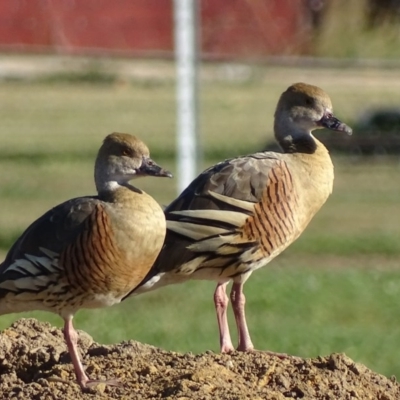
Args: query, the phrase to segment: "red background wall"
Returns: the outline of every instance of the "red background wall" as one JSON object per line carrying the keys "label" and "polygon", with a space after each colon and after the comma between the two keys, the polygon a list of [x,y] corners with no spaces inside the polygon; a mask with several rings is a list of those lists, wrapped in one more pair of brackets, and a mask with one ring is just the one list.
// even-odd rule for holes
{"label": "red background wall", "polygon": [[[64,53],[117,53],[131,55],[170,55],[173,49],[173,0],[1,0],[0,5],[0,50],[45,51]],[[309,33],[309,17],[303,0],[200,0],[201,28],[201,47],[203,54],[209,57],[258,57],[273,54],[297,54],[307,52]]]}

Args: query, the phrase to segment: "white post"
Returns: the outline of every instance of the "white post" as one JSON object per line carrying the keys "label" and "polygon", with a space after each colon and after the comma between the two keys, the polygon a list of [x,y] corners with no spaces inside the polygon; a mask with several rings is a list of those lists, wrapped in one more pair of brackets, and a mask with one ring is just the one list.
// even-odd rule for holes
{"label": "white post", "polygon": [[198,140],[197,101],[197,36],[198,0],[174,0],[175,53],[177,73],[177,144],[178,166],[178,194],[196,177],[199,151]]}

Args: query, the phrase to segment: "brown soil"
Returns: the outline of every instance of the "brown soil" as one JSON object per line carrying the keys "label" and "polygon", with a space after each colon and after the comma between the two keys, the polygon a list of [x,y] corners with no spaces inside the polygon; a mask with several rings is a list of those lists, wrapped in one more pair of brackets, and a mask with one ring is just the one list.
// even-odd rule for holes
{"label": "brown soil", "polygon": [[106,379],[117,378],[122,384],[116,388],[102,384],[83,394],[75,382],[75,378],[61,331],[48,324],[31,319],[21,319],[0,334],[0,399],[136,399],[141,400],[152,399],[209,400],[213,399],[232,400],[249,399],[253,400],[264,399],[278,400],[289,399],[357,399],[390,400],[400,399],[400,387],[397,382],[375,373],[364,366],[356,363],[343,354],[333,354],[327,357],[312,359],[289,358],[281,359],[263,352],[224,354],[205,353],[198,355],[173,353],[133,341],[107,346],[96,344],[86,333],[80,332],[80,346],[89,377]]}

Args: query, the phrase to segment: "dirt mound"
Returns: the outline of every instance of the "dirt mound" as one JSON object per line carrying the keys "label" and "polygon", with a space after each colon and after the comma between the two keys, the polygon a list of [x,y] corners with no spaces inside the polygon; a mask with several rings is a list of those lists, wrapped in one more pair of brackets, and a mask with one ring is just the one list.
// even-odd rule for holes
{"label": "dirt mound", "polygon": [[80,332],[80,345],[89,377],[97,378],[118,378],[122,384],[118,387],[106,387],[101,384],[84,394],[75,383],[75,378],[61,331],[48,324],[32,319],[21,319],[0,334],[0,399],[142,399],[167,399],[194,400],[221,399],[225,400],[258,399],[282,400],[287,399],[357,399],[390,400],[400,399],[400,386],[396,381],[377,374],[341,354],[333,354],[325,358],[309,359],[290,358],[283,359],[260,352],[225,355],[208,352],[198,355],[167,352],[151,346],[132,341],[106,346],[95,343],[87,334]]}

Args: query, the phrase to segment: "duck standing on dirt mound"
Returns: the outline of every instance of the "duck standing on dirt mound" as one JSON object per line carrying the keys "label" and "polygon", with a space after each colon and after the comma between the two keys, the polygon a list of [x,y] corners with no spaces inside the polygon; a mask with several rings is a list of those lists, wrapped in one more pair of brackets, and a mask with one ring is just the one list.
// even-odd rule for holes
{"label": "duck standing on dirt mound", "polygon": [[328,151],[311,133],[314,129],[325,128],[351,134],[351,129],[333,116],[331,99],[321,88],[303,83],[296,83],[288,88],[281,96],[276,109],[274,127],[275,137],[285,153],[262,152],[223,161],[201,173],[165,210],[167,222],[167,234],[163,248],[150,272],[133,294],[137,294],[166,285],[192,279],[215,280],[217,285],[214,295],[214,300],[219,328],[221,353],[234,351],[230,335],[227,318],[227,308],[229,300],[226,294],[227,285],[231,279],[233,284],[230,296],[237,327],[239,341],[237,350],[248,351],[254,349],[249,333],[245,316],[243,286],[253,271],[267,264],[293,242],[300,235],[331,193],[334,178],[333,167]]}
{"label": "duck standing on dirt mound", "polygon": [[[147,146],[139,139],[129,134],[113,133],[106,137],[98,153],[95,165],[95,181],[98,195],[71,199],[50,210],[28,227],[10,250],[5,260],[0,266],[0,314],[37,310],[51,311],[60,315],[65,321],[64,334],[79,385],[85,388],[100,382],[88,378],[81,363],[77,345],[77,334],[72,325],[72,317],[80,308],[94,308],[110,306],[121,301],[145,276],[153,264],[163,244],[166,228],[165,218],[161,208],[153,198],[128,182],[134,178],[144,176],[172,177],[170,173],[162,169],[150,158]],[[115,379],[103,383],[116,384]]]}

